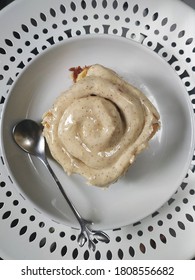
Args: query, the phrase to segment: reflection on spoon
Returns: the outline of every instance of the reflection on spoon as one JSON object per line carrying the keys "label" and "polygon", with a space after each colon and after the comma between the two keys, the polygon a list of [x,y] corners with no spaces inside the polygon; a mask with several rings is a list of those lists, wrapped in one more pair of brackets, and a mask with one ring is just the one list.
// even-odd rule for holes
{"label": "reflection on spoon", "polygon": [[66,194],[62,186],[51,167],[48,162],[45,151],[45,139],[42,134],[42,130],[41,126],[34,121],[29,119],[25,119],[20,122],[14,126],[13,131],[13,136],[15,141],[22,150],[40,159],[45,166],[49,171],[53,177],[63,196],[67,202],[79,223],[81,230],[77,240],[81,248],[86,242],[88,239],[88,247],[94,251],[95,251],[96,247],[95,243],[93,239],[103,242],[107,243],[111,240],[108,235],[102,231],[96,230],[91,230],[90,227],[93,223],[82,218],[80,214],[70,200]]}

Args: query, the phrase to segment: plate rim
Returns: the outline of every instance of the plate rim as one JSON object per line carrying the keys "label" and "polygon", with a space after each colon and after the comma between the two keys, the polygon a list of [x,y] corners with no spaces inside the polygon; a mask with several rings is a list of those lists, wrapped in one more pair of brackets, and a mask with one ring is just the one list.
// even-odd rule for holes
{"label": "plate rim", "polygon": [[[183,100],[185,100],[188,107],[188,112],[190,123],[192,129],[190,137],[190,148],[187,154],[187,159],[182,170],[176,181],[175,186],[172,192],[166,200],[161,203],[147,214],[140,215],[139,219],[135,219],[128,223],[127,222],[119,224],[118,222],[111,227],[111,225],[107,226],[103,224],[103,230],[109,230],[113,229],[117,227],[124,227],[134,223],[145,218],[150,215],[164,205],[175,192],[185,177],[185,176],[189,169],[190,164],[192,160],[193,153],[195,145],[195,125],[193,121],[195,115],[194,115],[190,100],[185,88],[179,78],[173,70],[167,64],[163,59],[146,47],[130,39],[123,38],[118,36],[103,34],[97,34],[99,35],[91,34],[71,38],[58,43],[52,46],[48,50],[44,51],[28,64],[20,74],[17,78],[13,84],[10,89],[9,95],[7,97],[3,107],[1,121],[1,133],[0,138],[2,154],[5,161],[5,164],[13,181],[15,183],[19,193],[21,193],[29,201],[30,205],[38,209],[44,214],[52,219],[53,219],[52,215],[45,210],[36,205],[36,202],[31,199],[28,194],[26,194],[24,190],[20,188],[14,175],[7,159],[7,154],[5,150],[4,137],[5,132],[4,131],[6,115],[6,110],[9,105],[9,101],[15,88],[27,71],[30,72],[30,69],[40,60],[38,59],[46,57],[49,53],[58,51],[58,48],[66,48],[67,45],[77,44],[81,41],[85,41],[88,42],[89,40],[93,43],[94,39],[98,40],[101,39],[102,41],[107,40],[116,41],[127,44],[131,47],[137,47],[153,57],[155,57],[168,68],[169,68],[180,84],[180,86],[183,90],[183,93],[186,93]],[[64,220],[56,218],[58,222],[63,223]],[[67,226],[70,226],[68,222]],[[75,226],[73,222],[72,226]]]}

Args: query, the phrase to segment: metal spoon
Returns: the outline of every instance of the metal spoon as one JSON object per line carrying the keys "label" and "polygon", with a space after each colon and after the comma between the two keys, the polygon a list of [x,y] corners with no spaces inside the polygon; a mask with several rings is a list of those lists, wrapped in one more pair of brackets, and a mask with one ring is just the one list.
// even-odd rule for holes
{"label": "metal spoon", "polygon": [[25,119],[20,122],[14,126],[13,131],[13,136],[15,141],[21,149],[30,154],[39,158],[49,171],[53,177],[58,187],[71,209],[78,221],[81,229],[80,233],[77,240],[80,247],[82,247],[88,239],[88,247],[94,251],[95,251],[96,247],[94,240],[95,239],[102,242],[109,243],[110,239],[108,235],[102,231],[96,230],[91,230],[90,227],[93,223],[82,218],[80,214],[75,207],[66,194],[62,186],[51,167],[48,162],[45,152],[45,139],[42,134],[42,130],[41,126],[34,121],[29,119]]}

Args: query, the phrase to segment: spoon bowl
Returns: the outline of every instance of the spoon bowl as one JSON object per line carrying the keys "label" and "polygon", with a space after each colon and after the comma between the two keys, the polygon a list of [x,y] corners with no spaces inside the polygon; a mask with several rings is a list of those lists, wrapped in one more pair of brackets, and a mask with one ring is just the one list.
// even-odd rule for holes
{"label": "spoon bowl", "polygon": [[17,124],[13,129],[13,136],[16,143],[26,152],[32,155],[37,156],[43,154],[44,154],[45,146],[44,139],[42,135],[42,131],[40,127],[36,122],[26,119]]}

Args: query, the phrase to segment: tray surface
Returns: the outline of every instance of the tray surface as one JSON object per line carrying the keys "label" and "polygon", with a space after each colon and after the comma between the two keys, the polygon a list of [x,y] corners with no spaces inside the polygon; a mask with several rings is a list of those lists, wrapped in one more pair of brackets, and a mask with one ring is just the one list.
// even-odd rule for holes
{"label": "tray surface", "polygon": [[[0,41],[0,57],[1,61],[0,70],[0,105],[2,111],[15,84],[25,72],[30,62],[34,62],[46,50],[61,42],[74,37],[96,35],[109,35],[121,37],[125,40],[133,40],[141,46],[148,49],[164,61],[166,65],[177,77],[189,97],[193,111],[194,109],[195,84],[194,73],[195,49],[193,44],[194,40],[194,11],[180,2],[172,1],[166,1],[161,5],[156,4],[152,1],[110,1],[84,0],[79,3],[75,1],[66,1],[66,5],[60,1],[42,1],[36,5],[34,1],[26,1],[20,0],[14,2],[1,12],[0,21],[7,28],[3,31]],[[194,197],[195,193],[194,160],[193,158],[186,177],[178,188],[175,194],[160,208],[148,217],[128,226],[115,228],[107,231],[111,238],[110,244],[105,245],[98,243],[96,252],[89,251],[86,247],[80,248],[76,239],[78,231],[62,224],[58,219],[52,218],[35,206],[16,186],[3,152],[0,151],[1,158],[0,165],[0,185],[1,199],[0,203],[1,231],[0,235],[1,249],[1,257],[9,259],[125,259],[187,259],[194,256],[195,249],[193,245],[195,210]],[[188,14],[186,21],[181,23],[179,19],[184,13]],[[10,15],[13,19],[12,23],[9,22]]]}

